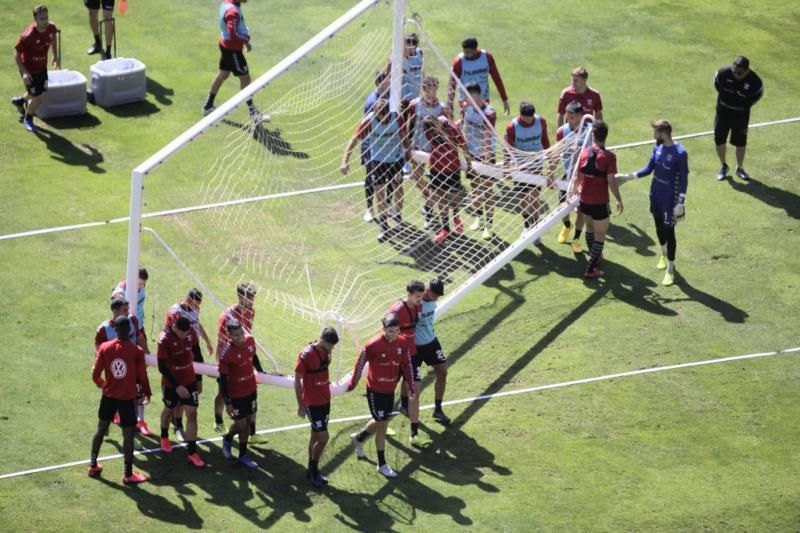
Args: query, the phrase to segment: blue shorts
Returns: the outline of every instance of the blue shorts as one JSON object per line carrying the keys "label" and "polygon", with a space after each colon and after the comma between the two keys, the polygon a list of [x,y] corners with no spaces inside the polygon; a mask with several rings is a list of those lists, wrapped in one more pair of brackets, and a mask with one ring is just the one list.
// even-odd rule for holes
{"label": "blue shorts", "polygon": [[673,213],[674,205],[672,201],[666,201],[661,198],[657,198],[651,195],[650,198],[650,210],[657,224],[670,227],[674,226],[674,220]]}

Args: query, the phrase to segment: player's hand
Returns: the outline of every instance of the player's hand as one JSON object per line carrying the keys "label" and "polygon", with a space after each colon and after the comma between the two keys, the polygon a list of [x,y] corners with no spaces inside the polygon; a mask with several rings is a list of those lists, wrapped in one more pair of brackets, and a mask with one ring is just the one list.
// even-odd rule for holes
{"label": "player's hand", "polygon": [[683,203],[679,203],[674,206],[673,213],[673,215],[676,221],[680,221],[685,219],[685,208]]}
{"label": "player's hand", "polygon": [[340,171],[341,171],[343,175],[347,175],[349,171],[349,164],[345,162],[343,162],[340,167]]}
{"label": "player's hand", "polygon": [[410,391],[409,392],[408,396],[409,402],[414,401],[415,395],[416,394]]}
{"label": "player's hand", "polygon": [[503,107],[505,116],[509,116],[510,114],[510,107],[508,101],[509,100],[504,100],[503,103]]}
{"label": "player's hand", "polygon": [[305,408],[304,406],[298,406],[297,412],[297,416],[301,418],[304,418],[306,413]]}
{"label": "player's hand", "polygon": [[245,47],[248,53],[249,52],[252,50],[252,46],[249,41],[245,43]]}
{"label": "player's hand", "polygon": [[353,385],[348,385],[346,392],[351,392],[356,387]]}
{"label": "player's hand", "polygon": [[22,79],[25,86],[28,87],[31,85],[32,81],[31,75],[27,72],[26,72],[22,74]]}
{"label": "player's hand", "polygon": [[617,216],[621,215],[624,209],[624,206],[622,201],[621,200],[616,202],[616,212]]}
{"label": "player's hand", "polygon": [[214,349],[212,345],[209,340],[209,342],[207,342],[207,349],[209,356],[213,356],[214,354]]}
{"label": "player's hand", "polygon": [[96,383],[97,387],[101,389],[104,388],[104,387],[106,383],[101,377]]}
{"label": "player's hand", "polygon": [[176,389],[176,391],[180,398],[184,399],[188,399],[190,396],[190,394],[188,390],[185,386],[181,385],[179,385]]}
{"label": "player's hand", "polygon": [[60,63],[55,57],[52,61],[52,65],[55,70],[59,70],[61,67],[60,68]]}
{"label": "player's hand", "polygon": [[228,403],[225,407],[227,414],[232,417],[233,415],[233,408],[232,404]]}

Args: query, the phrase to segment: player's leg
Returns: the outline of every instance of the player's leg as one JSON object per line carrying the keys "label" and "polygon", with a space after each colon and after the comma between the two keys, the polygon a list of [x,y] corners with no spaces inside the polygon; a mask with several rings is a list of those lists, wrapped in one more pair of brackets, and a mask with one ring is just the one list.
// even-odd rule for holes
{"label": "player's leg", "polygon": [[307,473],[307,477],[315,487],[321,488],[323,484],[327,483],[327,479],[319,473],[319,461],[329,439],[327,427],[330,409],[330,403],[323,406],[308,406],[306,410],[311,423],[311,433],[308,452],[309,458]]}
{"label": "player's leg", "polygon": [[580,239],[585,223],[585,217],[583,213],[578,208],[576,215],[574,226],[575,227],[574,234],[571,246],[573,253],[578,254],[582,252],[581,240]]}
{"label": "player's leg", "polygon": [[94,38],[94,43],[87,51],[88,55],[98,54],[102,51],[102,47],[100,35],[99,20],[100,0],[83,0],[87,8],[89,24],[91,30]]}
{"label": "player's leg", "polygon": [[432,172],[429,187],[432,192],[432,198],[438,211],[440,229],[434,239],[434,242],[440,242],[449,237],[450,233],[449,212],[449,207],[444,175],[437,172]]}
{"label": "player's leg", "polygon": [[410,443],[412,446],[423,447],[429,445],[431,441],[423,434],[419,434],[419,417],[421,374],[421,369],[422,359],[418,352],[412,359],[412,378],[414,381],[416,392],[408,402],[408,413],[410,424]]}
{"label": "player's leg", "polygon": [[748,123],[748,118],[737,120],[737,123],[733,125],[731,136],[731,142],[735,147],[737,163],[736,175],[741,179],[745,181],[750,181],[750,176],[743,168],[743,163],[745,158],[747,141]]}
{"label": "player's leg", "polygon": [[28,93],[29,97],[27,101],[27,105],[23,119],[23,125],[25,129],[31,132],[36,132],[37,129],[33,122],[33,116],[38,108],[44,100],[47,89],[48,80],[46,72],[31,75],[30,85],[28,87]]}
{"label": "player's leg", "polygon": [[366,210],[363,218],[365,222],[370,222],[375,219],[374,206],[373,208],[374,198],[374,173],[371,169],[374,163],[373,163],[367,159],[363,161],[365,167],[366,173],[364,184],[364,190],[367,209]]}
{"label": "player's leg", "polygon": [[128,484],[134,484],[148,481],[147,477],[133,471],[133,464],[134,438],[136,415],[136,400],[117,401],[117,408],[120,415],[120,424],[123,436],[123,446],[124,468],[123,483]]}
{"label": "player's leg", "polygon": [[[380,395],[368,389],[366,394],[368,406],[371,416],[370,420],[366,423],[362,430],[351,434],[351,438],[357,458],[361,459],[365,457],[365,453],[363,449],[363,442],[370,436],[376,433],[378,421],[388,415],[388,413],[383,413],[376,398]],[[391,411],[391,403],[388,410]]]}
{"label": "player's leg", "polygon": [[[571,222],[569,212],[562,219],[562,228],[559,233],[557,240],[558,244],[564,244],[568,242],[571,226]],[[566,191],[560,190],[559,193],[559,202],[563,204],[566,200]]]}
{"label": "player's leg", "polygon": [[161,450],[169,454],[172,450],[169,438],[169,428],[171,421],[174,416],[176,407],[179,405],[179,398],[175,388],[162,385],[162,392],[164,407],[160,416],[160,444]]}
{"label": "player's leg", "polygon": [[205,462],[202,460],[197,452],[197,446],[196,442],[197,436],[197,411],[198,399],[195,387],[192,385],[190,388],[190,398],[180,400],[184,407],[184,412],[186,415],[186,423],[185,440],[187,447],[187,461],[197,468],[201,468],[205,466]]}
{"label": "player's leg", "polygon": [[393,184],[392,206],[395,210],[391,213],[396,223],[402,223],[402,214],[404,202],[404,179],[402,171],[402,162],[397,165],[392,164],[392,175],[390,179]]}
{"label": "player's leg", "polygon": [[714,139],[717,153],[721,167],[717,175],[717,180],[721,181],[727,178],[728,166],[726,162],[726,144],[728,135],[730,131],[730,125],[726,117],[717,112],[715,116],[714,129]]}
{"label": "player's leg", "polygon": [[437,338],[435,338],[425,351],[425,362],[434,369],[435,377],[434,393],[435,405],[433,418],[444,424],[450,424],[450,418],[443,412],[442,405],[443,400],[446,389],[447,375],[447,360],[443,350]]}
{"label": "player's leg", "polygon": [[224,407],[224,402],[220,388],[219,382],[219,378],[217,378],[217,382],[218,386],[217,393],[214,399],[214,412],[215,428],[215,432],[220,433],[225,433],[225,427],[223,419]]}
{"label": "player's leg", "polygon": [[429,228],[432,215],[432,204],[429,196],[429,192],[424,178],[425,168],[425,164],[417,161],[412,161],[412,178],[416,187],[420,192],[423,198],[423,210],[425,229]]}
{"label": "player's leg", "polygon": [[218,72],[212,81],[208,96],[203,108],[203,114],[207,115],[214,110],[214,102],[217,94],[222,85],[228,78],[235,69],[235,64],[232,55],[232,51],[225,49],[220,43],[219,47],[220,53],[220,58],[218,66]]}
{"label": "player's leg", "polygon": [[595,212],[593,215],[592,226],[594,235],[594,239],[590,248],[590,255],[586,270],[585,277],[598,277],[602,275],[602,271],[599,271],[596,266],[603,252],[605,238],[609,224],[608,209],[607,205],[599,206],[594,206]]}
{"label": "player's leg", "polygon": [[105,40],[106,47],[104,52],[101,56],[102,59],[110,59],[111,57],[112,43],[115,38],[115,32],[114,23],[112,23],[114,2],[104,0],[103,5],[103,13]]}
{"label": "player's leg", "polygon": [[389,229],[387,218],[388,205],[387,204],[386,190],[387,184],[385,180],[385,175],[382,163],[374,163],[375,174],[374,189],[375,198],[378,208],[378,215],[377,217],[380,228],[378,239],[381,243]]}
{"label": "player's leg", "polygon": [[584,215],[584,219],[586,227],[586,231],[584,236],[586,242],[587,248],[590,252],[593,243],[595,239],[594,230],[594,221],[592,215],[592,206],[588,204],[581,203],[579,209]]}
{"label": "player's leg", "polygon": [[92,440],[90,455],[90,465],[88,469],[88,476],[93,477],[98,475],[103,471],[102,467],[97,460],[102,443],[111,423],[111,421],[116,411],[116,403],[110,398],[102,395],[98,410],[98,421],[97,428]]}
{"label": "player's leg", "polygon": [[671,286],[674,282],[675,258],[677,246],[674,221],[670,220],[669,224],[664,223],[664,231],[667,244],[667,263],[665,275],[662,284],[666,286]]}
{"label": "player's leg", "polygon": [[663,214],[659,213],[652,198],[651,199],[651,211],[654,220],[657,237],[660,247],[661,253],[657,265],[657,269],[662,270],[667,268],[667,239],[664,231],[663,218]]}
{"label": "player's leg", "polygon": [[145,400],[142,388],[138,383],[137,385],[136,412],[136,429],[142,436],[151,436],[152,434],[145,420]]}
{"label": "player's leg", "polygon": [[483,239],[488,240],[494,236],[493,228],[495,209],[495,204],[494,183],[492,178],[480,176],[476,179],[476,183],[479,187],[481,192],[480,194],[481,204],[485,215],[484,226]]}
{"label": "player's leg", "polygon": [[448,206],[453,215],[454,229],[456,233],[463,234],[464,230],[463,222],[460,216],[461,205],[465,193],[462,187],[460,176],[460,171],[458,171],[449,176],[446,184],[447,190],[447,196]]}

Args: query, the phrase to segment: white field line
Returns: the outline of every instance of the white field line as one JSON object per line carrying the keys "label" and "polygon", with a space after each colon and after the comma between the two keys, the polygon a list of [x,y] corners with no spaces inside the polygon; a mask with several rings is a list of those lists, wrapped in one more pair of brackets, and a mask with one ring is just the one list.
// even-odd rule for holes
{"label": "white field line", "polygon": [[[737,361],[800,352],[800,346],[789,349],[720,358],[630,371],[545,385],[454,400],[445,401],[442,405],[452,405],[464,403],[470,403],[504,397],[567,387],[575,385],[585,384],[665,371]],[[88,464],[90,460],[80,460],[67,463],[42,467],[0,475],[1,480]],[[308,422],[285,426],[258,430],[257,435],[268,434],[308,428]],[[329,424],[336,424],[367,419],[371,415],[357,415],[329,420]],[[135,450],[134,455],[144,455],[159,452],[161,448],[152,448],[141,450]],[[106,461],[123,458],[123,454],[115,454],[99,457],[97,461]],[[207,439],[197,440],[198,444],[221,441],[222,437],[216,437]],[[421,410],[433,409],[433,405],[420,406]],[[185,442],[171,446],[175,448],[185,447]]]}
{"label": "white field line", "polygon": [[[158,217],[242,204],[257,202],[323,192],[327,192],[363,186],[363,181],[348,183],[259,196],[227,201],[149,213],[141,215],[143,219]],[[0,235],[0,241],[88,228],[120,223],[125,223],[129,222],[129,217],[121,217],[107,220],[33,230],[10,234]],[[800,117],[795,117],[753,124],[748,127],[753,128],[796,122],[800,122]],[[615,146],[610,146],[609,149],[622,149],[653,144],[653,139]],[[674,137],[675,140],[711,135],[714,131],[703,131]]]}

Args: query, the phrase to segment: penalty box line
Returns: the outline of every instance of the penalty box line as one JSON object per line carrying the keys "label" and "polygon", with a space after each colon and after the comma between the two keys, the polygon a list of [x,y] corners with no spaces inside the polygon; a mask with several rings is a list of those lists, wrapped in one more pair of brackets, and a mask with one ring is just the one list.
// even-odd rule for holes
{"label": "penalty box line", "polygon": [[[735,356],[642,369],[545,385],[536,386],[517,390],[488,394],[467,398],[444,401],[442,405],[453,405],[475,402],[572,386],[673,370],[759,358],[800,352],[800,347],[782,350]],[[13,478],[77,466],[89,464],[90,460],[80,460],[61,464],[42,467],[0,475],[0,480]],[[303,423],[259,430],[255,434],[262,435],[309,428],[309,423]],[[358,415],[333,419],[328,424],[337,424],[368,419],[371,415]],[[145,455],[160,452],[160,447],[141,450],[135,450],[133,455]],[[98,457],[98,461],[108,461],[123,458],[123,453]],[[197,440],[198,444],[209,443],[221,441],[222,437]],[[430,404],[420,407],[420,410],[431,410],[435,405]],[[173,449],[185,447],[185,442],[173,445]]]}
{"label": "penalty box line", "polygon": [[[335,191],[363,186],[363,181],[348,183],[258,196],[209,204],[205,204],[142,214],[142,219],[152,218],[199,211],[237,205],[318,193]],[[0,235],[0,241],[89,228],[129,222],[130,217],[121,217],[101,221],[97,221],[64,226],[53,227],[8,234]],[[752,124],[748,128],[755,128],[796,122],[800,122],[800,117],[782,119]],[[648,140],[607,147],[616,150],[654,144],[655,140]],[[702,131],[673,137],[674,141],[711,135],[714,131]]]}

